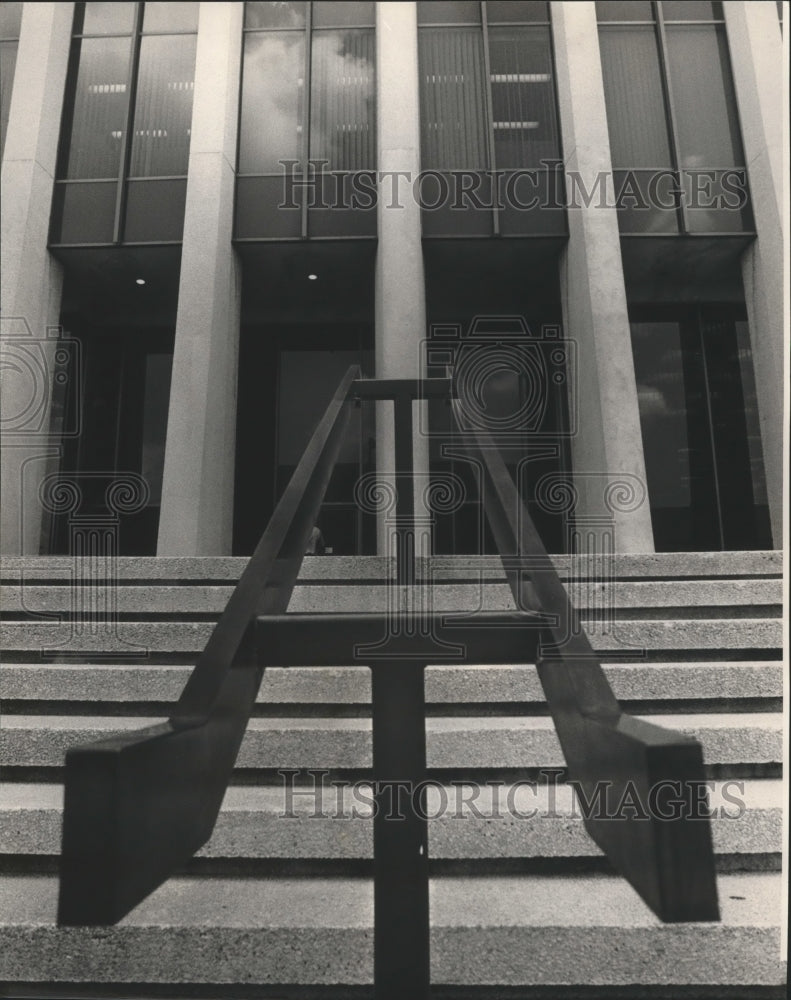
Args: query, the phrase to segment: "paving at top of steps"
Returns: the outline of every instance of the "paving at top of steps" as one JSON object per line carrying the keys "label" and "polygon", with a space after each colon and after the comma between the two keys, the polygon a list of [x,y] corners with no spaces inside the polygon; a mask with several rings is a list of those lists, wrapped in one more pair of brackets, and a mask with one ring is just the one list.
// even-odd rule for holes
{"label": "paving at top of steps", "polygon": [[[0,877],[0,977],[7,981],[72,982],[365,984],[372,981],[372,883],[366,878],[170,879],[113,928],[56,928],[55,923],[56,880],[49,876]],[[785,981],[778,926],[780,877],[778,873],[739,873],[718,877],[722,923],[662,924],[623,880],[613,876],[444,876],[431,880],[432,983],[480,985],[674,985],[776,985]]]}
{"label": "paving at top of steps", "polygon": [[[780,550],[764,551],[658,553],[646,554],[617,554],[605,566],[617,579],[632,578],[672,579],[681,578],[778,576],[782,574],[783,554]],[[250,557],[120,557],[110,562],[113,579],[152,582],[200,580],[204,582],[236,582]],[[304,558],[299,579],[348,581],[381,580],[394,577],[394,561],[380,556],[326,556]],[[417,559],[418,578],[463,579],[504,579],[501,559],[494,556],[457,555]],[[0,582],[14,582],[23,577],[28,580],[71,580],[77,565],[86,571],[90,565],[87,561],[76,561],[69,556],[4,556],[0,562]],[[600,578],[602,571],[602,559],[579,556],[557,555],[550,557],[563,580],[571,575]]]}

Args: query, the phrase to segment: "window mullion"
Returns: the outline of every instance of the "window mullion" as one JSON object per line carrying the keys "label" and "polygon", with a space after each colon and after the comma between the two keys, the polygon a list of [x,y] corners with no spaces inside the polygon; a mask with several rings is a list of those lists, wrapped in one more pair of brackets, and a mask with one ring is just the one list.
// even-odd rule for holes
{"label": "window mullion", "polygon": [[485,2],[481,2],[481,14],[483,38],[483,56],[484,64],[487,131],[488,157],[492,190],[493,233],[496,237],[500,232],[500,224],[498,206],[499,199],[494,196],[496,191],[496,163],[495,154],[492,87],[489,43],[488,22]]}
{"label": "window mullion", "polygon": [[667,62],[667,46],[665,25],[661,2],[655,0],[654,5],[656,24],[658,36],[659,64],[666,114],[670,132],[670,151],[673,168],[676,173],[681,191],[679,198],[679,203],[676,211],[681,233],[689,233],[689,228],[685,204],[684,188],[681,172],[681,160],[679,139],[670,78]]}
{"label": "window mullion", "polygon": [[142,35],[143,3],[136,3],[132,42],[130,49],[130,62],[128,75],[126,121],[121,141],[121,149],[113,231],[113,243],[120,243],[123,238],[123,219],[126,201],[126,182],[129,171],[133,136],[137,85]]}
{"label": "window mullion", "polygon": [[704,330],[703,312],[699,302],[695,309],[695,322],[697,339],[701,357],[703,380],[703,391],[705,399],[708,436],[708,441],[711,455],[712,477],[717,515],[717,524],[719,535],[720,549],[725,550],[725,536],[723,520],[723,508],[715,433],[707,348]]}
{"label": "window mullion", "polygon": [[[313,4],[309,2],[305,5],[306,10],[305,21],[305,43],[303,85],[302,136],[302,162],[303,178],[307,183],[310,169],[310,134],[311,88],[312,40]],[[308,236],[308,203],[309,199],[307,184],[302,186],[303,198],[301,209],[301,237],[305,240]]]}

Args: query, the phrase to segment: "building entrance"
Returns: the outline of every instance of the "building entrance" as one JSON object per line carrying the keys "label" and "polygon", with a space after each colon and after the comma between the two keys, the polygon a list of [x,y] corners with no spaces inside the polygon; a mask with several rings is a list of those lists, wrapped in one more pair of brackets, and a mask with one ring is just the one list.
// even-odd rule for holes
{"label": "building entrance", "polygon": [[[289,327],[266,329],[256,328],[243,329],[239,380],[234,550],[238,555],[251,553],[289,481],[316,426],[345,371],[357,364],[368,378],[373,375],[373,351],[362,346],[362,331],[352,331],[360,336],[357,346],[350,345],[348,332]],[[317,521],[327,555],[374,554],[376,525],[372,514],[361,511],[354,502],[354,487],[361,475],[375,470],[375,432],[373,403],[363,403],[352,412],[349,428]],[[346,346],[327,347],[334,343]]]}
{"label": "building entrance", "polygon": [[767,499],[749,333],[743,309],[734,305],[700,306],[640,306],[632,309],[632,338],[648,486],[656,550],[660,551],[756,549],[771,547]]}

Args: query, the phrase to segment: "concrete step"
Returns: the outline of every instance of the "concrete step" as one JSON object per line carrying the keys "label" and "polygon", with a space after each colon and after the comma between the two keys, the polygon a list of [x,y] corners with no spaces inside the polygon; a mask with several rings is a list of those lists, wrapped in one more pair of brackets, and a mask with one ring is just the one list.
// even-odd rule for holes
{"label": "concrete step", "polygon": [[[368,859],[372,857],[372,794],[369,782],[342,783],[316,778],[312,786],[298,786],[286,775],[278,785],[229,787],[212,838],[197,857],[235,859]],[[540,785],[461,782],[455,785],[436,783],[427,789],[426,813],[429,818],[429,853],[433,859],[490,859],[595,858],[602,854],[585,832],[580,811],[569,784]],[[781,851],[784,795],[782,780],[712,781],[709,796],[715,852],[722,855],[775,855]],[[0,854],[52,856],[59,854],[64,790],[62,784],[6,783],[0,790]]]}
{"label": "concrete step", "polygon": [[[372,980],[373,906],[371,882],[364,878],[312,879],[170,879],[116,926],[107,928],[56,928],[57,881],[47,876],[6,876],[0,880],[0,978],[6,981],[77,983],[148,983],[365,984]],[[600,986],[677,985],[715,988],[782,984],[784,969],[779,957],[780,874],[760,873],[719,876],[722,923],[661,924],[623,880],[613,876],[444,877],[431,880],[432,983],[462,986],[561,986],[582,982]]]}
{"label": "concrete step", "polygon": [[[77,664],[6,664],[0,667],[0,698],[9,701],[157,703],[177,701],[193,667],[171,665]],[[671,663],[609,663],[603,668],[617,698],[624,700],[648,700],[660,702],[739,699],[778,699],[783,694],[783,669],[780,660]],[[426,668],[425,697],[431,703],[462,706],[466,703],[544,702],[545,697],[534,666],[471,666],[439,665]],[[371,704],[370,671],[365,667],[314,668],[308,667],[276,668],[267,668],[257,700],[260,705],[311,704]]]}
{"label": "concrete step", "polygon": [[[455,769],[563,767],[564,761],[551,717],[498,716],[494,717],[440,717],[427,719],[427,759],[429,768]],[[237,760],[237,767],[275,769],[287,767],[354,769],[371,767],[370,718],[282,718],[251,718]],[[29,715],[7,715],[0,730],[0,765],[23,767],[61,767],[67,748],[139,729],[162,722],[157,718]],[[705,764],[776,764],[782,761],[783,716],[779,713],[717,714],[639,716],[658,725],[692,735],[702,743]]]}
{"label": "concrete step", "polygon": [[[763,576],[782,575],[783,553],[776,550],[770,551],[660,553],[616,555],[606,564],[620,578],[649,578]],[[109,563],[112,579],[142,581],[237,581],[249,560],[245,557],[118,557]],[[328,580],[381,580],[395,577],[393,560],[376,556],[327,556],[304,558],[299,579]],[[0,564],[0,580],[7,582],[38,579],[45,580],[96,577],[97,571],[88,560],[75,560],[68,556],[4,556]],[[504,578],[501,560],[496,556],[460,555],[419,559],[417,565],[419,576],[446,579],[477,579],[481,573],[488,578]],[[555,555],[552,560],[560,576],[601,577],[602,557]]]}
{"label": "concrete step", "polygon": [[[116,656],[142,657],[154,654],[197,654],[202,651],[213,628],[213,623],[203,621],[151,622],[121,621],[107,629],[101,624],[94,633],[87,622],[79,628],[68,622],[3,622],[0,628],[0,645],[6,652],[7,658],[12,658],[15,651],[51,656],[75,656],[79,654],[112,654]],[[764,618],[730,620],[640,620],[618,621],[603,635],[592,629],[588,631],[594,649],[601,652],[612,651],[637,655],[641,649],[655,652],[694,650],[778,650],[782,642],[782,622]]]}
{"label": "concrete step", "polygon": [[[605,607],[614,612],[618,610],[657,608],[670,610],[689,608],[720,608],[723,612],[762,607],[779,612],[782,599],[782,580],[761,578],[753,579],[647,582],[626,580],[611,584],[575,580],[569,584],[572,601],[580,612]],[[220,615],[234,589],[230,586],[210,586],[194,583],[180,586],[142,585],[121,582],[112,588],[113,609],[117,614],[176,615]],[[404,588],[375,582],[347,584],[301,582],[295,589],[289,607],[291,612],[318,613],[333,611],[341,613],[383,611],[403,598]],[[87,613],[94,609],[97,597],[91,588],[69,585],[46,585],[28,581],[23,584],[0,585],[0,607],[5,618],[42,615]],[[504,582],[440,583],[410,588],[409,606],[444,611],[484,609],[491,610],[511,609],[515,606],[509,585]]]}

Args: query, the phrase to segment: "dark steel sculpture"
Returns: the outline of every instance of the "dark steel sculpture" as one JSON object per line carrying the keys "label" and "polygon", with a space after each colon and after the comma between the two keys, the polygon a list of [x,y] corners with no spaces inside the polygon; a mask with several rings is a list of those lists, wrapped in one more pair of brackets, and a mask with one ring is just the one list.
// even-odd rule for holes
{"label": "dark steel sculpture", "polygon": [[355,367],[348,370],[314,433],[262,537],[186,685],[174,713],[167,723],[67,751],[58,922],[63,925],[114,924],[191,858],[212,833],[263,674],[252,639],[251,627],[258,613],[278,614],[286,610],[315,520],[341,446],[351,409],[351,389],[360,371]]}
{"label": "dark steel sculpture", "polygon": [[[307,542],[338,455],[351,404],[360,399],[394,399],[398,482],[411,479],[412,400],[452,394],[450,380],[361,380],[353,367],[342,381],[187,684],[171,719],[162,725],[67,752],[59,924],[113,924],[186,862],[210,837],[266,665],[367,663],[372,671],[373,759],[376,811],[374,822],[374,972],[377,999],[429,995],[428,822],[419,798],[400,820],[392,820],[394,783],[421,797],[426,774],[424,667],[442,657],[464,663],[536,663],[570,773],[589,801],[604,781],[617,797],[630,787],[645,805],[656,787],[671,782],[692,796],[704,780],[701,746],[693,739],[623,714],[500,454],[485,430],[468,431],[468,453],[483,469],[484,505],[519,611],[468,616],[434,614],[400,619],[398,615],[285,615]],[[707,819],[662,819],[657,809],[646,808],[648,818],[585,817],[586,829],[614,865],[663,921],[719,919],[710,828]],[[416,581],[412,488],[397,491],[397,586]]]}

